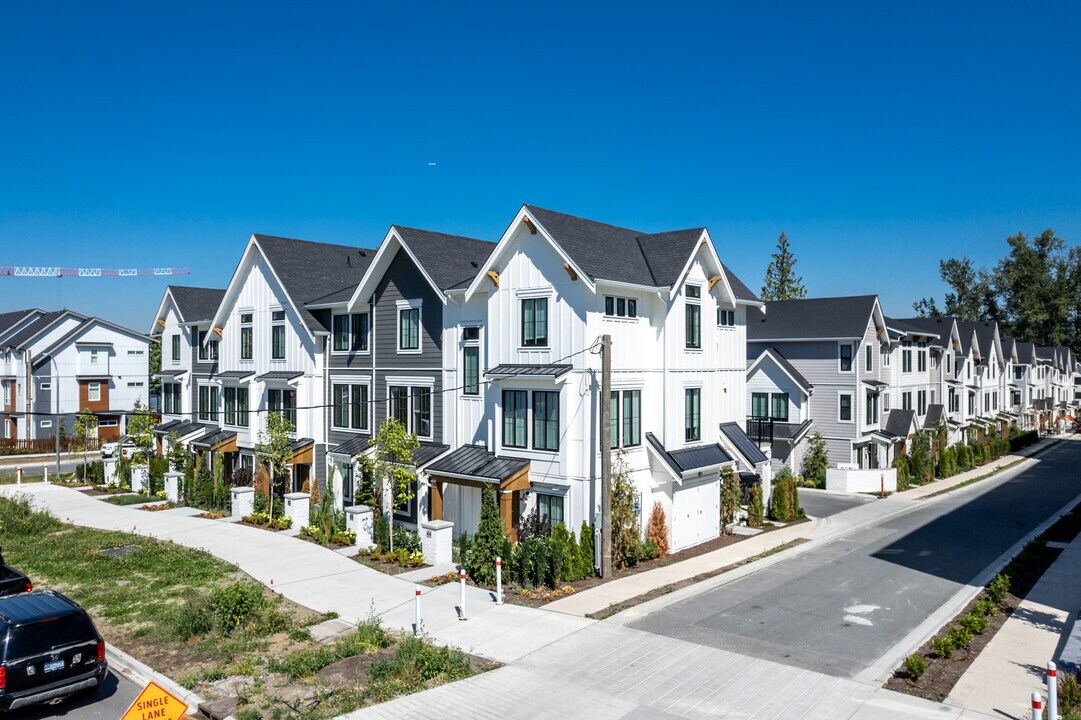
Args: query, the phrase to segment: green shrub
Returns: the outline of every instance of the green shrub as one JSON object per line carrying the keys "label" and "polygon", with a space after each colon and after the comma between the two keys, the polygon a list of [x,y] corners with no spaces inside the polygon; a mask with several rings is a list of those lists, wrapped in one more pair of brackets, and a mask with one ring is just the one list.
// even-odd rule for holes
{"label": "green shrub", "polygon": [[922,654],[914,653],[907,656],[905,660],[905,669],[910,678],[917,681],[925,673],[927,666],[926,660]]}
{"label": "green shrub", "polygon": [[89,462],[85,467],[85,478],[84,475],[84,465],[81,463],[76,466],[74,475],[76,479],[95,484],[104,484],[105,480],[104,475],[104,462],[100,460]]}
{"label": "green shrub", "polygon": [[978,601],[974,606],[973,610],[980,613],[986,617],[990,617],[996,615],[998,611],[996,604],[989,599],[985,598]]}
{"label": "green shrub", "polygon": [[392,644],[391,638],[382,627],[379,617],[369,617],[366,621],[358,625],[357,629],[331,645],[323,645],[291,653],[282,658],[270,657],[266,665],[270,671],[285,674],[293,680],[311,676],[328,666],[343,659],[376,651]]}
{"label": "green shrub", "polygon": [[151,493],[156,493],[164,490],[164,475],[169,469],[169,460],[164,457],[151,457],[148,462],[149,470],[149,489]]}
{"label": "green shrub", "polygon": [[1010,578],[1007,574],[999,573],[986,587],[986,591],[988,596],[993,603],[1000,605],[1003,603],[1010,588]]}
{"label": "green shrub", "polygon": [[730,466],[724,466],[721,472],[721,519],[723,530],[730,533],[740,509],[742,497],[739,480]]}
{"label": "green shrub", "polygon": [[583,521],[580,532],[579,541],[580,561],[579,573],[582,578],[587,578],[594,577],[596,570],[594,546],[595,541],[593,527],[584,521]]}
{"label": "green shrub", "polygon": [[973,633],[961,624],[959,624],[950,629],[949,636],[955,649],[962,649],[966,648],[973,638]]}
{"label": "green shrub", "polygon": [[390,546],[390,528],[388,518],[384,515],[380,515],[373,525],[373,540],[374,544],[384,551],[389,550]]}
{"label": "green shrub", "polygon": [[943,636],[937,637],[932,639],[931,644],[932,651],[941,658],[948,660],[951,658],[956,648],[952,634],[948,634]]}
{"label": "green shrub", "polygon": [[774,479],[770,507],[770,518],[780,522],[786,522],[802,518],[804,514],[799,504],[797,482],[790,468],[785,465]]}
{"label": "green shrub", "polygon": [[638,557],[639,561],[645,562],[655,559],[657,556],[657,549],[655,544],[649,540],[645,540],[638,544],[636,553]]}
{"label": "green shrub", "polygon": [[540,587],[546,585],[555,588],[555,578],[551,577],[550,544],[548,539],[540,536],[529,536],[515,546],[513,560],[514,580],[522,586],[529,587]]}
{"label": "green shrub", "polygon": [[0,536],[7,535],[15,535],[30,536],[47,534],[58,530],[61,526],[60,521],[47,510],[35,509],[32,498],[24,493],[8,497],[0,497]]}
{"label": "green shrub", "polygon": [[463,561],[463,566],[470,577],[477,585],[486,586],[495,585],[495,559],[503,550],[504,531],[494,492],[491,488],[484,487],[481,497],[481,515],[478,530],[474,538],[472,553]]}
{"label": "green shrub", "polygon": [[973,635],[981,634],[989,627],[989,622],[986,616],[974,609],[974,610],[960,620],[960,626]]}
{"label": "green shrub", "polygon": [[764,523],[764,511],[761,487],[758,485],[753,485],[749,491],[749,496],[747,526],[755,528],[761,527]]}
{"label": "green shrub", "polygon": [[472,670],[469,657],[456,648],[437,646],[423,638],[412,636],[408,636],[399,642],[394,657],[379,659],[371,664],[368,675],[369,683],[380,684],[392,683],[413,690],[433,680],[450,681],[467,677],[472,674]]}
{"label": "green shrub", "polygon": [[404,550],[410,553],[418,553],[422,551],[422,547],[420,537],[418,531],[410,530],[400,525],[396,525],[394,529],[394,551]]}
{"label": "green shrub", "polygon": [[261,608],[265,602],[262,586],[249,582],[236,582],[214,591],[209,604],[219,628],[230,630],[247,623],[255,612]]}

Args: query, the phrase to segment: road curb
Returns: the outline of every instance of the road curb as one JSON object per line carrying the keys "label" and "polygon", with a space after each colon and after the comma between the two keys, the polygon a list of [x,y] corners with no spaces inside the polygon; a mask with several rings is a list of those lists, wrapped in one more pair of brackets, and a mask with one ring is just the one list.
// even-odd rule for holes
{"label": "road curb", "polygon": [[172,679],[158,672],[111,644],[106,643],[106,658],[111,669],[142,686],[153,681],[184,701],[188,706],[188,715],[195,715],[199,713],[199,705],[206,702],[201,696],[182,687]]}

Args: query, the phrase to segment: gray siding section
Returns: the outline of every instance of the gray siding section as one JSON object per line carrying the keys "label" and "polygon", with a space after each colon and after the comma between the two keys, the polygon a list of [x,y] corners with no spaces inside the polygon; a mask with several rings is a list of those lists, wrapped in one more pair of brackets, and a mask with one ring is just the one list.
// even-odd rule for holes
{"label": "gray siding section", "polygon": [[[387,375],[432,378],[432,442],[443,442],[442,349],[443,306],[441,300],[406,253],[399,250],[373,295],[372,310],[372,339],[375,366],[372,399],[374,403],[375,429],[387,418]],[[398,353],[398,300],[420,300],[422,304],[420,316],[420,353]]]}

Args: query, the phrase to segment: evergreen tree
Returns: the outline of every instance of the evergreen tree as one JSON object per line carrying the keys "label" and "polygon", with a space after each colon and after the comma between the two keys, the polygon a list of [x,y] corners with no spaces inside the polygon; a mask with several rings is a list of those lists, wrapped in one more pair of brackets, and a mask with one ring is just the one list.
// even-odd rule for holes
{"label": "evergreen tree", "polygon": [[474,537],[470,552],[464,563],[465,570],[477,585],[486,586],[495,585],[495,559],[503,553],[505,536],[494,493],[491,488],[485,487],[482,492],[481,503],[481,514],[477,533]]}
{"label": "evergreen tree", "polygon": [[802,276],[797,276],[794,270],[797,260],[791,250],[786,233],[782,232],[777,242],[778,252],[771,254],[772,260],[767,269],[761,294],[762,299],[767,301],[784,300],[796,300],[806,298],[807,293],[802,280]]}
{"label": "evergreen tree", "polygon": [[721,521],[724,532],[730,534],[740,508],[742,499],[738,479],[730,466],[724,466],[721,470]]}
{"label": "evergreen tree", "polygon": [[829,466],[829,460],[826,442],[821,433],[816,431],[812,436],[809,443],[809,451],[803,462],[802,471],[805,481],[815,487],[825,487],[825,480],[826,472]]}
{"label": "evergreen tree", "polygon": [[86,455],[90,442],[91,437],[96,436],[98,425],[98,418],[88,409],[84,409],[77,415],[73,427],[73,437],[75,449],[83,454],[83,479],[87,479],[87,472],[86,468],[87,462]]}
{"label": "evergreen tree", "polygon": [[611,506],[612,528],[612,547],[613,563],[618,567],[623,567],[632,556],[640,539],[639,521],[634,505],[636,490],[631,480],[629,465],[626,460],[625,451],[621,448],[613,458],[612,469],[612,493]]}

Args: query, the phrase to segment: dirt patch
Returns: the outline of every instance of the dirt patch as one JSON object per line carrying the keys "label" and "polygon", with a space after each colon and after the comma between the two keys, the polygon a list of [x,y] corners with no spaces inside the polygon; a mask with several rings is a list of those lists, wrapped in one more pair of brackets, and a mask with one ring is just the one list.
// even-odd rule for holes
{"label": "dirt patch", "polygon": [[327,686],[339,688],[366,684],[368,677],[368,671],[372,663],[380,659],[394,657],[397,648],[391,647],[371,653],[347,658],[332,664],[325,668],[316,675],[318,682]]}
{"label": "dirt patch", "polygon": [[[404,565],[393,561],[375,560],[369,555],[359,553],[351,558],[361,564],[388,575],[395,575],[420,569],[424,565]],[[441,582],[437,582],[425,581],[423,584],[430,586],[444,584]]]}

